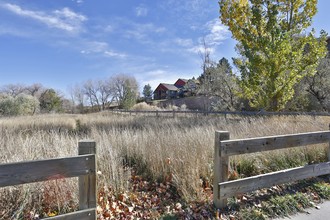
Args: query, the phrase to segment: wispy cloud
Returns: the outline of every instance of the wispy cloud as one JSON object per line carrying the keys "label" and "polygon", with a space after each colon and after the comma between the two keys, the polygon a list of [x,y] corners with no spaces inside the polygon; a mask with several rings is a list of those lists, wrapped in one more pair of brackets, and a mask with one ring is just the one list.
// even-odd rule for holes
{"label": "wispy cloud", "polygon": [[184,47],[191,47],[193,45],[193,41],[194,40],[190,39],[177,38],[173,41],[178,45]]}
{"label": "wispy cloud", "polygon": [[197,54],[205,52],[205,49],[209,51],[211,54],[215,52],[216,51],[216,47],[221,44],[227,39],[230,37],[230,33],[227,28],[221,22],[218,18],[212,20],[207,22],[203,27],[205,33],[204,37],[202,37],[198,38],[196,43],[194,45],[192,40],[188,39],[176,39],[176,43],[181,46],[186,48],[186,51]]}
{"label": "wispy cloud", "polygon": [[24,9],[18,5],[8,3],[2,4],[0,6],[5,9],[17,15],[22,17],[26,17],[37,21],[42,23],[48,26],[48,27],[60,29],[66,31],[70,33],[77,33],[82,31],[82,26],[83,22],[87,20],[86,16],[76,13],[68,8],[64,8],[60,10],[56,10],[49,13],[42,11],[36,11]]}
{"label": "wispy cloud", "polygon": [[212,46],[221,44],[222,42],[223,41],[229,38],[230,34],[230,33],[227,27],[222,24],[219,18],[217,18],[215,19],[210,21],[206,23],[206,27],[210,33],[206,35],[205,40],[209,45],[213,45]]}
{"label": "wispy cloud", "polygon": [[181,0],[182,1],[174,0],[166,0],[168,1],[163,1],[161,5],[168,13],[177,18],[177,23],[194,27],[197,27],[201,25],[200,21],[208,14],[213,11],[216,6],[217,8],[217,1],[203,0],[191,0],[187,1]]}
{"label": "wispy cloud", "polygon": [[140,41],[141,42],[150,42],[150,39],[151,35],[156,34],[161,34],[165,32],[166,30],[166,28],[157,26],[152,23],[148,23],[142,24],[141,23],[129,22],[127,25],[128,27],[126,31],[124,31],[124,36],[127,38],[134,38]]}
{"label": "wispy cloud", "polygon": [[109,43],[104,42],[94,41],[84,41],[80,47],[83,47],[84,49],[80,51],[81,53],[86,55],[90,54],[94,54],[101,55],[105,57],[120,58],[125,58],[128,56],[124,53],[117,52],[111,49],[110,48],[108,44]]}
{"label": "wispy cloud", "polygon": [[109,57],[122,58],[126,58],[127,56],[127,55],[123,53],[119,53],[111,50],[107,50],[103,52],[105,53],[104,54]]}
{"label": "wispy cloud", "polygon": [[198,45],[197,45],[187,49],[187,51],[191,52],[192,53],[199,54],[203,53],[202,54],[205,52],[209,52],[210,54],[214,53],[215,49],[216,48],[210,47],[206,47],[205,49],[204,45],[200,44]]}
{"label": "wispy cloud", "polygon": [[32,34],[26,31],[22,31],[22,30],[17,28],[3,25],[0,25],[0,35],[8,35],[22,37],[31,37]]}
{"label": "wispy cloud", "polygon": [[80,4],[84,3],[84,0],[72,0],[74,1],[78,4]]}
{"label": "wispy cloud", "polygon": [[141,5],[135,8],[136,16],[139,17],[143,17],[147,16],[148,12],[148,10],[145,6]]}
{"label": "wispy cloud", "polygon": [[108,25],[104,28],[102,28],[103,31],[107,33],[109,33],[113,32],[115,28],[111,25]]}

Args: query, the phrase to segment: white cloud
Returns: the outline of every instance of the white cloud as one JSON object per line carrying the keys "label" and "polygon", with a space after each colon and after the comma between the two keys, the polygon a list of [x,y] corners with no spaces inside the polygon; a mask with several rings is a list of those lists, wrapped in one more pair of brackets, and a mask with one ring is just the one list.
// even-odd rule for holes
{"label": "white cloud", "polygon": [[8,26],[0,25],[0,35],[10,35],[22,37],[30,37],[32,34],[26,31],[24,31],[20,29]]}
{"label": "white cloud", "polygon": [[209,47],[205,48],[202,44],[195,46],[194,46],[186,50],[192,53],[201,54],[202,54],[206,51],[205,50],[209,52],[211,54],[215,52],[215,48],[211,47]]}
{"label": "white cloud", "polygon": [[210,33],[207,36],[206,34],[205,41],[210,45],[217,45],[221,44],[224,40],[228,39],[230,35],[229,35],[230,33],[227,27],[222,24],[219,18],[217,18],[215,19],[210,21],[206,23],[206,27]]}
{"label": "white cloud", "polygon": [[103,30],[104,31],[108,33],[109,33],[113,32],[115,28],[111,25],[107,25]]}
{"label": "white cloud", "polygon": [[110,50],[106,50],[108,51],[104,51],[104,54],[109,57],[124,58],[128,57],[127,56],[126,54],[122,53],[115,52]]}
{"label": "white cloud", "polygon": [[217,1],[203,0],[191,0],[187,1],[183,0],[165,0],[167,1],[162,1],[161,6],[172,16],[177,18],[177,23],[186,26],[187,24],[190,26],[200,27],[201,23],[198,21],[202,21],[205,17],[214,12],[215,7],[219,7]]}
{"label": "white cloud", "polygon": [[64,8],[60,10],[55,10],[54,13],[56,15],[60,18],[64,20],[68,20],[68,22],[82,22],[88,19],[84,16],[76,13],[72,11],[68,8]]}
{"label": "white cloud", "polygon": [[125,33],[125,37],[130,38],[134,38],[138,40],[149,42],[150,36],[152,34],[160,34],[165,32],[166,30],[167,29],[163,27],[159,27],[151,23],[141,24],[132,22],[128,24],[129,28],[128,29]]}
{"label": "white cloud", "polygon": [[135,8],[136,16],[139,17],[143,17],[147,16],[148,12],[148,9],[144,6],[141,5]]}
{"label": "white cloud", "polygon": [[[186,47],[188,52],[199,54],[205,52],[204,42],[206,43],[207,49],[211,54],[215,52],[217,46],[230,37],[230,33],[226,26],[224,26],[218,18],[210,21],[205,24],[204,27],[206,33],[205,37],[200,37],[198,40],[198,44],[195,45],[187,43]],[[185,41],[182,41],[180,45],[184,46]],[[176,42],[178,43],[179,42],[180,44],[180,41]]]}
{"label": "white cloud", "polygon": [[193,43],[192,39],[188,39],[178,38],[174,40],[175,43],[180,46],[185,47],[190,47],[194,44]]}
{"label": "white cloud", "polygon": [[91,42],[87,42],[85,43],[86,51],[89,51],[89,53],[102,53],[106,50],[108,49],[108,44],[106,42],[92,41]]}
{"label": "white cloud", "polygon": [[99,54],[106,57],[121,58],[126,58],[127,56],[126,54],[114,51],[115,50],[110,49],[109,45],[105,42],[93,41],[87,41],[82,43],[81,47],[85,48],[79,52],[86,55],[91,54]]}
{"label": "white cloud", "polygon": [[26,10],[17,5],[8,3],[0,5],[0,6],[9,11],[17,15],[35,20],[47,25],[49,27],[64,30],[70,33],[77,33],[81,31],[83,22],[87,20],[85,16],[74,12],[68,8],[64,8],[60,10],[56,10],[50,13],[47,13],[42,11],[38,11]]}
{"label": "white cloud", "polygon": [[70,0],[73,2],[78,3],[76,4],[80,5],[84,3],[84,0]]}

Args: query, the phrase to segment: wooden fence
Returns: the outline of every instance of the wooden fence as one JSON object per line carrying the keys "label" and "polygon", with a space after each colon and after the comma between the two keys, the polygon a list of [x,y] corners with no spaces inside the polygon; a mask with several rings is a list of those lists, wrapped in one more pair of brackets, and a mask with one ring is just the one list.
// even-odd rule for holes
{"label": "wooden fence", "polygon": [[321,116],[330,116],[329,112],[277,112],[255,111],[194,111],[190,110],[184,111],[176,111],[172,110],[156,111],[134,110],[126,110],[118,109],[116,110],[111,110],[111,112],[116,113],[122,113],[132,115],[137,115],[158,116],[156,117],[163,116],[169,116],[173,117],[180,116],[191,116],[214,115],[218,115],[226,117],[229,116],[314,116],[312,117]]}
{"label": "wooden fence", "polygon": [[0,164],[0,187],[12,186],[22,184],[58,179],[62,178],[79,177],[79,211],[48,218],[50,220],[71,220],[75,219],[84,220],[95,220],[96,218],[96,160],[96,143],[92,141],[80,141],[78,144],[78,152],[79,156],[73,157],[44,160],[33,161],[14,163]]}
{"label": "wooden fence", "polygon": [[324,143],[329,143],[330,139],[330,131],[324,131],[274,136],[255,138],[233,140],[229,140],[231,135],[226,131],[216,131],[215,137],[214,154],[214,183],[213,191],[214,203],[217,208],[224,208],[227,204],[227,198],[243,193],[253,191],[262,188],[270,187],[277,184],[281,184],[323,175],[330,174],[330,152],[328,147],[328,162],[303,166],[279,171],[245,178],[236,180],[228,181],[229,161],[229,156],[281,149]]}

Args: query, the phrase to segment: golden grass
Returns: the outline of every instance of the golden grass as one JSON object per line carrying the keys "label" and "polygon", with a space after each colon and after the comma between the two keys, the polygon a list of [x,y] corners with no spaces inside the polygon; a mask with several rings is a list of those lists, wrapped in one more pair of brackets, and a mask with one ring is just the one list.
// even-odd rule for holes
{"label": "golden grass", "polygon": [[[220,116],[182,117],[174,118],[116,115],[106,112],[94,114],[84,115],[46,115],[6,118],[0,118],[0,148],[1,152],[0,163],[61,157],[77,155],[77,141],[83,139],[93,139],[97,142],[98,168],[102,173],[99,177],[99,186],[109,186],[118,193],[131,188],[128,181],[132,166],[140,173],[150,179],[162,179],[171,174],[173,179],[173,183],[184,200],[202,199],[201,180],[212,183],[214,134],[216,130],[229,130],[232,139],[323,130],[328,130],[329,117],[323,117],[294,116],[254,117],[241,118],[237,117],[226,119]],[[0,217],[17,216],[21,217],[30,212],[46,215],[50,210],[49,200],[55,201],[53,208],[62,213],[72,208],[77,201],[77,184],[75,179],[62,180],[14,187],[7,187],[0,190],[0,210],[5,210]],[[234,157],[230,159],[234,169],[246,170],[241,175],[252,175],[256,173],[265,172],[312,161],[325,160],[324,146],[315,146],[315,150],[308,148],[288,150],[261,154],[255,154],[243,157]],[[49,195],[44,192],[54,190],[53,194]]]}

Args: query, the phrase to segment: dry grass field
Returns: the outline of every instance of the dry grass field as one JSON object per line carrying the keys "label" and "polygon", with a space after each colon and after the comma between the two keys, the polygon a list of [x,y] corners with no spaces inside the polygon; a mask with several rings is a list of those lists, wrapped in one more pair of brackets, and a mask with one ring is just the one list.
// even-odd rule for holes
{"label": "dry grass field", "polygon": [[[166,204],[164,210],[155,208],[152,214],[148,215],[150,219],[163,217],[170,219],[171,210],[184,209],[177,205],[207,203],[211,206],[212,198],[210,194],[213,175],[213,151],[215,130],[228,130],[232,139],[324,130],[329,130],[330,117],[289,116],[236,118],[226,119],[220,116],[181,117],[177,118],[116,115],[106,112],[94,114],[82,115],[43,115],[23,117],[0,118],[0,163],[7,163],[20,161],[44,159],[77,155],[77,141],[84,139],[91,139],[97,142],[99,202],[99,218],[104,219],[113,217],[110,212],[113,208],[109,202],[118,199],[123,202],[122,194],[129,197],[136,187],[138,177],[143,184],[153,183],[157,186],[165,186],[175,197],[169,195],[175,204]],[[0,189],[0,219],[36,219],[61,213],[69,212],[77,208],[77,180],[73,178],[4,188]],[[234,178],[253,175],[326,160],[325,146],[313,146],[308,148],[299,148],[231,158],[232,174]],[[143,210],[143,207],[133,206],[128,209],[132,213],[136,210]]]}

